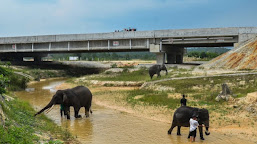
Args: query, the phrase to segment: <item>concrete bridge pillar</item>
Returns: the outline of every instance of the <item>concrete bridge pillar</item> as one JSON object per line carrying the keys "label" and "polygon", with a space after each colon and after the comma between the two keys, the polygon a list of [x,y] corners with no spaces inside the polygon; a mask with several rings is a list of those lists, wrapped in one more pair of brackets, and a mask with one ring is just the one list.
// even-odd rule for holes
{"label": "concrete bridge pillar", "polygon": [[165,53],[161,52],[157,53],[155,53],[156,55],[157,64],[165,64]]}
{"label": "concrete bridge pillar", "polygon": [[167,46],[163,46],[163,50],[166,54],[167,58],[167,63],[170,64],[181,64],[183,63],[184,47],[176,47],[165,45]]}
{"label": "concrete bridge pillar", "polygon": [[39,62],[43,59],[42,58],[41,56],[38,56],[34,57],[34,59],[35,62]]}

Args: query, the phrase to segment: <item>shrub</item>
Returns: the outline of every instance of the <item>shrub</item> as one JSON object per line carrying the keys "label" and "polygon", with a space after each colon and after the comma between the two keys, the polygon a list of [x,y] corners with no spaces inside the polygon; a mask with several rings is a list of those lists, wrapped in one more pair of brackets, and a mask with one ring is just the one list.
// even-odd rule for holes
{"label": "shrub", "polygon": [[6,93],[6,89],[5,88],[7,87],[8,83],[9,80],[7,80],[9,79],[3,76],[5,75],[1,74],[0,77],[0,94]]}
{"label": "shrub", "polygon": [[117,68],[117,64],[115,63],[111,65],[111,68]]}

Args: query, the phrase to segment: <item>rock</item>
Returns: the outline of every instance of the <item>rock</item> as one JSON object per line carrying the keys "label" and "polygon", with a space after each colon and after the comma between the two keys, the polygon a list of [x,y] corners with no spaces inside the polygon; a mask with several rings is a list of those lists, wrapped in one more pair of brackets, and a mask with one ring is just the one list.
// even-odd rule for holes
{"label": "rock", "polygon": [[121,68],[113,68],[106,70],[105,73],[111,73],[109,72],[114,73],[122,72],[124,70]]}
{"label": "rock", "polygon": [[2,95],[0,95],[0,100],[2,103],[5,99],[6,98]]}
{"label": "rock", "polygon": [[225,84],[222,84],[222,94],[225,95],[231,94],[231,92],[227,84],[223,83]]}
{"label": "rock", "polygon": [[144,95],[138,95],[134,97],[135,100],[140,99],[144,97]]}
{"label": "rock", "polygon": [[218,102],[222,99],[220,95],[219,95],[214,99]]}
{"label": "rock", "polygon": [[245,85],[245,81],[241,81],[240,80],[239,85],[243,85],[241,86]]}
{"label": "rock", "polygon": [[237,97],[237,95],[235,94],[233,94],[232,97]]}
{"label": "rock", "polygon": [[246,107],[246,110],[250,113],[256,113],[256,106],[255,108],[254,104],[249,105],[251,106]]}

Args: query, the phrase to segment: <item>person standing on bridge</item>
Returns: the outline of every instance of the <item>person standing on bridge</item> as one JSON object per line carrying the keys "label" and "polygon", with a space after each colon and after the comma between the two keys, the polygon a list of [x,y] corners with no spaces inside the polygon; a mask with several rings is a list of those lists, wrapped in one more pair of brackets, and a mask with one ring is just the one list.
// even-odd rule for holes
{"label": "person standing on bridge", "polygon": [[182,96],[184,97],[180,100],[181,106],[186,106],[187,100],[185,97],[184,93]]}

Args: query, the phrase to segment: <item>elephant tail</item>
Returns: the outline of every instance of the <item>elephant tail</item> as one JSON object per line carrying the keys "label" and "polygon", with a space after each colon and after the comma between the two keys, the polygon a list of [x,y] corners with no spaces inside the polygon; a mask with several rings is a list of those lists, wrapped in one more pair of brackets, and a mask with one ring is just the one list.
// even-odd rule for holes
{"label": "elephant tail", "polygon": [[91,115],[93,113],[91,109],[90,110]]}

